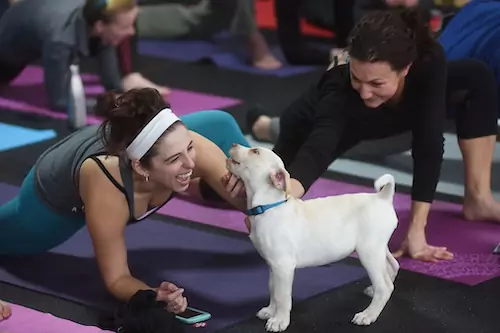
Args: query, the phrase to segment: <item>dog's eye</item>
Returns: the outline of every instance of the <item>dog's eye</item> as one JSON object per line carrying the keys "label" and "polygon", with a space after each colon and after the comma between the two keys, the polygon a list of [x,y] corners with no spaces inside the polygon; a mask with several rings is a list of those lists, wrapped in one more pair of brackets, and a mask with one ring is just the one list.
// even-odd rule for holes
{"label": "dog's eye", "polygon": [[252,150],[251,148],[251,152],[257,154],[259,154],[259,150],[257,148],[253,148]]}

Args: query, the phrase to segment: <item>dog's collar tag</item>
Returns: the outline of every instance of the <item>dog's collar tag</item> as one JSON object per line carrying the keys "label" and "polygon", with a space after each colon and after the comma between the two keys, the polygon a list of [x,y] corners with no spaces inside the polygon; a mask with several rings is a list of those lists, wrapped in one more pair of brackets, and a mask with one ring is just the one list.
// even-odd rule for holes
{"label": "dog's collar tag", "polygon": [[253,208],[249,209],[246,211],[246,215],[251,216],[259,215],[272,208],[280,205],[286,202],[287,201],[286,199],[275,203],[264,205],[260,205]]}

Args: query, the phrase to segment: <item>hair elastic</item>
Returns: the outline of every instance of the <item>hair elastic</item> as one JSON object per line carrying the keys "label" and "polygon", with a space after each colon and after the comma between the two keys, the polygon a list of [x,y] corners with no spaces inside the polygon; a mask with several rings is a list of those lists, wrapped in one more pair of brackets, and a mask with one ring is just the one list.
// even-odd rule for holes
{"label": "hair elastic", "polygon": [[139,133],[126,149],[127,154],[130,159],[141,159],[149,150],[167,129],[171,127],[175,122],[180,121],[180,118],[175,115],[170,108],[165,108],[158,113],[155,117],[151,119],[148,123]]}

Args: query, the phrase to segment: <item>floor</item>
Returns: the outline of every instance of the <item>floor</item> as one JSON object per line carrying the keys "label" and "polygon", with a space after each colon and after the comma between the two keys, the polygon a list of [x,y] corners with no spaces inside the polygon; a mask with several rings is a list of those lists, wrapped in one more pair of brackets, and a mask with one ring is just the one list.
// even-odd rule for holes
{"label": "floor", "polygon": [[[369,300],[362,291],[370,281],[362,274],[344,283],[302,299],[295,299],[291,325],[287,332],[411,332],[489,333],[498,332],[498,321],[496,317],[500,308],[500,257],[491,255],[489,243],[480,250],[467,253],[470,266],[474,265],[474,260],[489,260],[489,274],[473,283],[456,282],[453,278],[443,278],[437,270],[442,266],[434,266],[423,273],[411,268],[412,263],[408,262],[397,278],[394,295],[377,322],[369,327],[358,327],[350,323],[353,315],[368,304]],[[240,104],[220,108],[233,114],[243,129],[246,110],[258,103],[277,114],[301,92],[321,76],[322,68],[284,77],[278,77],[220,68],[209,64],[198,64],[147,56],[143,56],[141,70],[144,75],[170,87],[240,100]],[[63,120],[37,114],[33,111],[20,112],[12,105],[1,104],[3,99],[13,97],[0,93],[0,124],[20,126],[25,129],[38,130],[40,137],[32,142],[0,146],[0,183],[19,187],[24,177],[41,152],[69,132]],[[39,292],[15,284],[2,282],[0,286],[0,299],[44,312],[85,325],[98,325],[103,323],[103,316],[110,314],[97,307],[55,296],[50,292]],[[399,193],[408,193],[411,182],[410,158],[406,153],[386,158],[366,161],[342,159],[333,164],[324,178],[371,187],[373,179],[383,172],[392,172],[397,177]],[[439,200],[459,204],[463,186],[459,151],[451,131],[446,136],[446,158],[442,180],[439,185]],[[166,215],[157,215],[156,219],[161,223],[190,229],[237,242],[248,243],[243,233]],[[251,311],[245,313],[238,322],[214,331],[209,320],[206,327],[186,330],[197,332],[264,332],[264,323],[253,316],[256,310],[265,305],[265,296],[250,305]],[[317,280],[339,279],[344,271],[363,271],[357,259],[352,257],[344,260],[338,270],[305,271],[299,284],[313,286]],[[227,304],[204,309],[220,316],[237,311]],[[87,278],[75,271],[72,277],[80,281],[60,282],[86,287]],[[499,169],[496,163],[493,167],[494,179],[493,184],[496,195],[500,192]],[[8,132],[2,129],[0,136],[4,143],[23,132]],[[500,241],[500,229],[488,227],[489,242],[496,238]],[[43,266],[33,266],[33,272],[26,274],[43,275]],[[465,263],[452,269],[467,271],[469,266]],[[0,258],[0,268],[7,267],[9,260]],[[329,276],[313,277],[317,272],[330,272]],[[238,271],[239,264],[236,258],[231,267]],[[233,287],[237,294],[248,286]],[[475,227],[468,223],[469,229],[472,235]],[[265,291],[266,287],[263,283],[258,290]],[[456,237],[467,237],[465,232]],[[22,105],[17,109],[30,109]],[[86,70],[93,71],[90,64]],[[181,99],[178,107],[183,107]],[[199,305],[204,301],[199,297]]]}

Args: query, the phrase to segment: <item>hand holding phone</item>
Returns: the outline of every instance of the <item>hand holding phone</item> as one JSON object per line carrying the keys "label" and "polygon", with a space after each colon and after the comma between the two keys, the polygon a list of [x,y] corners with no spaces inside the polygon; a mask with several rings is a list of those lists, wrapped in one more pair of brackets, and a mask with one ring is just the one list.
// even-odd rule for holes
{"label": "hand holding phone", "polygon": [[187,299],[183,295],[184,289],[178,287],[174,284],[170,282],[163,282],[158,289],[157,296],[157,300],[165,302],[167,305],[166,310],[173,313],[177,314],[185,311],[187,307]]}
{"label": "hand holding phone", "polygon": [[194,324],[206,321],[210,319],[211,318],[211,314],[194,308],[188,307],[187,307],[185,311],[181,313],[176,314],[176,318],[182,322],[186,324]]}

